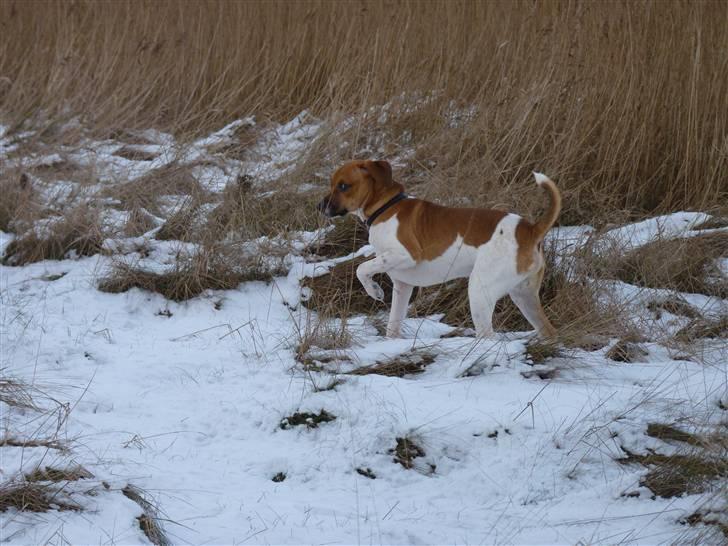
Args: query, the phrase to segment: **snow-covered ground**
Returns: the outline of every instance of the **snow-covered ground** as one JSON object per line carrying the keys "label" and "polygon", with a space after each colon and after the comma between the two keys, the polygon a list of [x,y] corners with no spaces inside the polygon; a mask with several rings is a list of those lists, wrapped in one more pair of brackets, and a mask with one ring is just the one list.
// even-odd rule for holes
{"label": "snow-covered ground", "polygon": [[[121,294],[100,293],[96,283],[113,258],[98,256],[0,268],[2,375],[34,386],[37,409],[1,406],[3,436],[23,440],[54,436],[70,449],[0,446],[2,481],[44,466],[65,468],[81,464],[93,477],[69,483],[65,492],[83,511],[2,512],[1,539],[12,544],[118,544],[149,543],[139,526],[140,506],[121,492],[130,483],[158,508],[160,525],[174,544],[535,544],[670,543],[687,531],[682,522],[709,494],[660,499],[639,484],[644,467],[616,463],[615,459],[651,448],[670,453],[675,447],[644,434],[648,423],[683,420],[708,426],[719,423],[727,400],[726,340],[705,340],[699,363],[649,341],[643,362],[615,362],[604,356],[616,340],[596,351],[573,349],[547,363],[558,375],[540,380],[524,352],[531,333],[503,335],[488,341],[464,337],[440,338],[452,328],[433,319],[408,319],[405,340],[384,340],[363,316],[351,319],[352,346],[324,354],[333,358],[316,371],[304,370],[295,357],[301,334],[317,319],[301,305],[301,277],[323,272],[330,263],[308,263],[304,253],[291,252],[290,273],[269,283],[249,282],[229,291],[211,291],[181,304],[137,289]],[[301,117],[264,135],[247,171],[285,173],[314,138],[319,125]],[[92,158],[101,173],[99,184],[131,170],[136,176],[178,155],[169,136],[150,136],[160,159],[143,162],[114,157],[115,143],[93,143],[74,159]],[[708,215],[682,213],[619,228],[634,248],[658,235],[685,236]],[[435,357],[422,374],[400,377],[346,374],[352,369],[415,350]],[[213,191],[221,190],[242,164],[200,167],[199,177]],[[413,439],[425,451],[410,470],[393,461],[398,437]],[[317,413],[322,409],[336,417],[316,427],[281,427],[281,421],[298,411]],[[210,146],[222,143],[246,120],[228,127],[186,150],[185,160],[194,161]],[[555,230],[550,237],[565,246],[584,244],[589,228]],[[727,311],[727,302],[698,295],[684,295],[695,306],[715,314]],[[647,290],[615,282],[614,289],[633,299],[638,312]],[[164,250],[171,244],[147,236],[148,246]],[[14,236],[2,233],[0,245],[4,248]]]}

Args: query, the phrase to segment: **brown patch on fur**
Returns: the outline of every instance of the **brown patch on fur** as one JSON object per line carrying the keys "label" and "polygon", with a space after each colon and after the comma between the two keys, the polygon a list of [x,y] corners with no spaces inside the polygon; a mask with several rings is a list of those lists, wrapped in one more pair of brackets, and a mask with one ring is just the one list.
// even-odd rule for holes
{"label": "brown patch on fur", "polygon": [[538,237],[539,234],[535,232],[533,224],[522,218],[517,225],[515,232],[515,237],[518,245],[517,258],[517,273],[523,273],[529,270],[534,264],[536,252],[542,237]]}
{"label": "brown patch on fur", "polygon": [[397,236],[399,240],[417,262],[433,260],[442,255],[455,241],[458,235],[462,237],[466,245],[478,247],[490,240],[498,224],[507,214],[503,211],[490,209],[456,208],[445,207],[429,202],[416,199],[408,199],[397,204],[380,215],[375,224],[388,219],[396,214],[399,221]]}

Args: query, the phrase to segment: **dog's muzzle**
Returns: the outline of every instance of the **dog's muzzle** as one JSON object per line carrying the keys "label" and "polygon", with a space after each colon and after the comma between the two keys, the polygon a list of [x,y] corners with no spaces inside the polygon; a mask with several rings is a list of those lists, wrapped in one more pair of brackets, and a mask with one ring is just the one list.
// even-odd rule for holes
{"label": "dog's muzzle", "polygon": [[337,209],[331,201],[329,196],[327,196],[317,205],[317,209],[321,212],[326,216],[330,218],[334,217],[343,216],[348,212],[344,209]]}

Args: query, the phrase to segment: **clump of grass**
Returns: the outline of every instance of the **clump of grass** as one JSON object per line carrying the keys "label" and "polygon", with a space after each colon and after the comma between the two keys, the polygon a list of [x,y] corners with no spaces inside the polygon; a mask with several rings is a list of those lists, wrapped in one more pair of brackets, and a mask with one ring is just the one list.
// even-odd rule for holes
{"label": "clump of grass", "polygon": [[256,280],[270,281],[276,273],[282,273],[282,264],[278,267],[271,267],[260,254],[253,256],[244,254],[231,248],[216,246],[212,247],[202,247],[190,255],[180,255],[170,271],[160,273],[143,269],[123,262],[117,262],[98,284],[99,291],[111,293],[120,293],[136,288],[158,293],[171,300],[179,302],[193,298],[208,290],[228,290],[236,288],[240,283]]}
{"label": "clump of grass", "polygon": [[155,238],[159,240],[175,240],[189,242],[194,240],[193,225],[197,211],[199,210],[200,203],[193,197],[188,197],[165,222],[155,234]]}
{"label": "clump of grass", "polygon": [[374,365],[360,367],[348,372],[351,375],[368,375],[373,374],[394,377],[403,377],[409,375],[414,375],[422,373],[428,365],[435,361],[435,357],[432,353],[425,351],[418,351],[414,350],[382,361],[377,361]]}
{"label": "clump of grass", "polygon": [[388,451],[394,456],[393,461],[401,465],[406,469],[415,469],[426,474],[431,474],[435,472],[436,468],[434,464],[427,464],[424,466],[415,459],[425,457],[426,453],[423,447],[417,442],[415,438],[410,435],[400,437],[396,437],[396,446]]}
{"label": "clump of grass", "polygon": [[0,193],[2,197],[0,201],[0,231],[13,232],[18,230],[18,222],[23,219],[34,218],[38,213],[37,197],[28,176],[24,172],[8,169],[10,170],[0,172]]}
{"label": "clump of grass", "polygon": [[51,485],[23,480],[10,480],[0,484],[0,512],[5,512],[9,509],[30,512],[47,512],[51,510],[68,511],[80,511],[81,507],[69,501],[61,491]]}
{"label": "clump of grass", "polygon": [[329,258],[342,257],[355,252],[368,243],[368,232],[365,226],[355,217],[348,215],[341,219],[337,219],[333,221],[333,228],[318,242],[312,245],[311,251],[318,256]]}
{"label": "clump of grass", "polygon": [[154,217],[145,209],[137,207],[130,211],[124,226],[123,232],[126,237],[138,237],[148,232],[156,227],[157,223]]}
{"label": "clump of grass", "polygon": [[282,482],[286,479],[287,475],[286,473],[282,472],[278,472],[272,477],[272,481],[278,483]]}
{"label": "clump of grass", "polygon": [[614,361],[627,363],[642,362],[649,353],[641,346],[637,343],[628,339],[621,339],[611,348],[607,352],[605,356]]}
{"label": "clump of grass", "polygon": [[525,351],[525,355],[528,361],[533,365],[542,364],[548,360],[562,356],[563,352],[558,343],[553,340],[548,340],[532,339],[526,344]]}
{"label": "clump of grass", "polygon": [[237,182],[227,185],[223,193],[222,201],[209,215],[203,231],[208,239],[217,240],[232,236],[236,239],[251,239],[263,236],[271,236],[284,235],[296,229],[313,229],[319,226],[320,219],[315,209],[315,197],[310,193],[301,193],[295,188],[284,183],[266,186],[272,191],[261,197],[259,189],[254,188],[255,180],[248,175],[243,174],[237,178]]}
{"label": "clump of grass", "polygon": [[617,460],[623,464],[638,463],[649,468],[647,474],[640,480],[640,484],[651,490],[655,495],[665,498],[669,498],[685,494],[695,494],[704,492],[710,483],[719,478],[728,476],[728,463],[723,459],[714,459],[702,454],[686,454],[666,455],[655,453],[644,455],[637,454],[625,450],[628,456]]}
{"label": "clump of grass", "polygon": [[161,167],[154,169],[135,179],[115,185],[103,191],[101,195],[119,201],[119,208],[125,210],[144,209],[157,216],[161,215],[158,199],[164,195],[189,196],[196,202],[201,202],[208,199],[207,193],[192,174],[192,168],[197,164],[193,163],[181,164],[174,161]]}
{"label": "clump of grass", "polygon": [[45,233],[41,235],[34,229],[29,230],[25,234],[14,240],[7,246],[2,262],[5,265],[20,266],[48,259],[59,260],[66,258],[69,253],[74,252],[79,256],[90,256],[101,252],[104,239],[104,234],[99,219],[98,211],[87,205],[82,205],[68,212],[44,229]]}
{"label": "clump of grass", "polygon": [[724,338],[728,337],[728,314],[723,316],[707,318],[703,317],[695,319],[676,333],[675,337],[678,341],[687,342],[693,341],[697,339],[708,338]]}
{"label": "clump of grass", "polygon": [[646,435],[665,441],[676,441],[696,446],[703,446],[705,443],[698,435],[689,433],[678,428],[673,425],[662,423],[648,423]]}
{"label": "clump of grass", "polygon": [[666,288],[682,292],[707,294],[721,298],[728,298],[728,280],[716,264],[717,260],[728,256],[728,233],[719,232],[699,235],[693,237],[668,240],[660,240],[652,242],[628,253],[615,263],[610,265],[614,276],[622,281],[639,286],[654,288]]}
{"label": "clump of grass", "polygon": [[281,429],[286,430],[296,426],[304,426],[308,429],[318,428],[319,424],[329,422],[335,420],[336,416],[328,412],[322,408],[318,414],[307,412],[296,412],[289,416],[282,419],[279,425]]}
{"label": "clump of grass", "polygon": [[77,466],[72,468],[63,469],[47,466],[41,470],[40,466],[30,473],[26,474],[25,479],[29,482],[53,482],[55,483],[63,481],[77,481],[81,479],[88,479],[93,478],[93,474],[81,466]]}
{"label": "clump of grass", "polygon": [[627,456],[617,460],[623,464],[638,463],[648,468],[648,472],[641,478],[640,483],[651,490],[655,495],[666,498],[687,494],[702,493],[718,480],[728,478],[728,440],[723,429],[709,435],[703,435],[686,432],[671,424],[657,423],[649,423],[646,433],[650,436],[666,441],[678,442],[683,445],[675,454],[668,455],[652,452],[645,455],[634,453],[622,447]]}
{"label": "clump of grass", "polygon": [[149,501],[141,490],[129,484],[122,489],[122,493],[128,498],[140,506],[142,510],[142,514],[136,518],[142,531],[152,544],[156,546],[170,546],[172,543],[167,537],[161,524],[157,507]]}
{"label": "clump of grass", "polygon": [[699,311],[693,306],[688,303],[685,299],[678,295],[672,295],[665,298],[653,300],[647,303],[647,309],[654,313],[656,319],[660,320],[663,311],[675,315],[687,317],[693,319],[700,317]]}
{"label": "clump of grass", "polygon": [[157,153],[152,153],[144,150],[135,145],[126,145],[115,151],[113,155],[134,161],[152,161],[158,157]]}

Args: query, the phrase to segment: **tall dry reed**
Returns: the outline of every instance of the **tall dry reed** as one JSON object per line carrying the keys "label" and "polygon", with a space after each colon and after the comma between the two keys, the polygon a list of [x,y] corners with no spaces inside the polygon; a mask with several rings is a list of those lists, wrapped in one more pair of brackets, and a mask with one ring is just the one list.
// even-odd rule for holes
{"label": "tall dry reed", "polygon": [[[322,118],[344,112],[361,116],[373,105],[392,104],[383,136],[385,156],[406,146],[417,150],[407,166],[414,181],[448,181],[439,187],[474,196],[523,180],[529,170],[536,167],[558,178],[570,201],[564,220],[581,220],[606,209],[639,212],[716,205],[727,196],[728,173],[728,3],[717,1],[540,1],[305,1],[61,1],[0,0],[0,114],[15,127],[31,119],[50,126],[79,114],[97,131],[154,126],[191,135],[245,114],[284,120],[306,108]],[[360,124],[357,135],[365,138],[371,128]],[[350,155],[369,149],[352,144]],[[472,186],[474,176],[491,182]],[[411,101],[418,101],[421,107],[412,112]]]}

